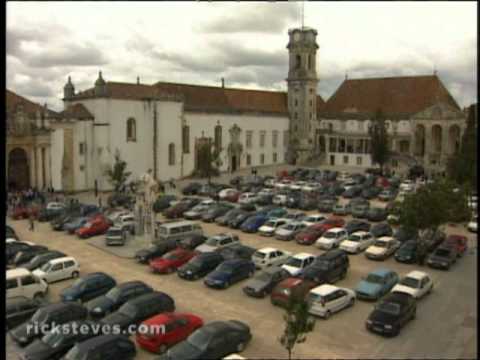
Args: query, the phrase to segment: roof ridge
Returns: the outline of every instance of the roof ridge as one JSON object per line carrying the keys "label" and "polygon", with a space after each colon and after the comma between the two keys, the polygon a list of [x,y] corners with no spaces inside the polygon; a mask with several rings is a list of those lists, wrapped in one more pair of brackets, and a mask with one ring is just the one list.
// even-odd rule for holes
{"label": "roof ridge", "polygon": [[415,75],[399,76],[395,76],[375,77],[353,78],[354,79],[349,78],[344,81],[345,82],[352,81],[356,81],[363,80],[361,81],[370,80],[376,80],[391,79],[395,79],[420,78],[437,78],[438,80],[438,76],[434,74],[430,74],[432,75]]}
{"label": "roof ridge", "polygon": [[260,92],[279,93],[286,93],[286,91],[272,90],[253,89],[239,88],[226,87],[211,85],[192,84],[184,83],[179,83],[164,81],[158,81],[151,86],[153,86],[160,85],[158,84],[175,85],[186,86],[203,87],[221,89],[227,90],[244,91],[255,91]]}

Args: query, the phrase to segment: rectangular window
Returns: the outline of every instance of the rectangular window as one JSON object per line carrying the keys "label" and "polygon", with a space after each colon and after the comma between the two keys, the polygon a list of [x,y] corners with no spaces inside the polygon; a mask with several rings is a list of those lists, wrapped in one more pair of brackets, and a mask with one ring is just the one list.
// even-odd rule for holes
{"label": "rectangular window", "polygon": [[266,155],[262,154],[260,156],[260,163],[262,166],[265,162],[265,156]]}
{"label": "rectangular window", "polygon": [[189,145],[189,126],[183,126],[182,137],[182,143],[183,153],[187,154],[190,152]]}
{"label": "rectangular window", "polygon": [[276,130],[275,129],[272,133],[272,145],[275,149],[277,147],[278,139],[278,131]]}
{"label": "rectangular window", "polygon": [[264,147],[265,145],[265,143],[266,131],[261,131],[260,134],[260,147]]}
{"label": "rectangular window", "polygon": [[362,153],[363,147],[363,140],[361,139],[356,139],[355,142],[355,152],[358,153]]}
{"label": "rectangular window", "polygon": [[251,155],[249,154],[247,154],[246,162],[247,166],[250,166],[251,164]]}
{"label": "rectangular window", "polygon": [[80,155],[84,155],[85,151],[85,147],[86,147],[84,142],[80,142],[79,145],[79,153]]}
{"label": "rectangular window", "polygon": [[276,163],[277,161],[277,153],[273,153],[273,163]]}
{"label": "rectangular window", "polygon": [[347,153],[352,153],[354,152],[353,139],[347,139]]}
{"label": "rectangular window", "polygon": [[345,139],[340,139],[339,142],[339,148],[338,152],[343,153],[341,152],[345,152]]}
{"label": "rectangular window", "polygon": [[344,164],[348,164],[348,156],[344,156],[343,158],[343,162]]}
{"label": "rectangular window", "polygon": [[371,152],[371,143],[370,139],[366,139],[365,142],[366,143],[365,147],[365,151],[367,154]]}
{"label": "rectangular window", "polygon": [[253,135],[253,131],[250,130],[246,132],[246,148],[252,148],[252,141]]}
{"label": "rectangular window", "polygon": [[357,166],[358,165],[362,165],[362,157],[360,156],[359,155],[356,159]]}
{"label": "rectangular window", "polygon": [[329,152],[336,152],[337,140],[337,138],[330,138],[329,141]]}

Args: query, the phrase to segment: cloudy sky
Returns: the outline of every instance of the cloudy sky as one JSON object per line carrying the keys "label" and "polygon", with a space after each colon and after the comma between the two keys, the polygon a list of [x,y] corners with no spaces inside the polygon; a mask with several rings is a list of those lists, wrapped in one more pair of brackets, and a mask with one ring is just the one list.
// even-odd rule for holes
{"label": "cloudy sky", "polygon": [[[142,83],[165,81],[219,86],[223,76],[227,87],[285,90],[287,70],[287,30],[301,25],[301,2],[264,2],[113,2],[8,2],[7,6],[7,87],[25,97],[58,110],[62,108],[63,85],[70,74],[77,91],[92,87],[100,69],[107,81],[135,82],[138,75]],[[350,78],[432,74],[436,68],[441,79],[462,107],[477,101],[477,15],[476,2],[397,2],[393,3],[369,2],[308,2],[304,3],[305,25],[317,29],[319,49],[316,62],[320,80],[318,91],[327,100],[343,81],[347,71]]]}

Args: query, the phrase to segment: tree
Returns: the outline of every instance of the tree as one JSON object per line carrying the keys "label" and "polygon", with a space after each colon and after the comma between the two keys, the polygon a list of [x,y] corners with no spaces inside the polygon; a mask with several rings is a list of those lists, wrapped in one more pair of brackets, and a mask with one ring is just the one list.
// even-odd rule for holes
{"label": "tree", "polygon": [[302,343],[306,341],[306,334],[314,330],[315,320],[309,313],[309,306],[303,297],[296,296],[292,295],[287,306],[286,313],[284,314],[285,326],[284,332],[281,336],[279,340],[282,345],[288,352],[288,358],[291,359],[291,355],[293,351],[294,347],[297,343]]}
{"label": "tree", "polygon": [[208,178],[208,182],[210,183],[211,177],[219,175],[219,169],[222,164],[220,155],[223,149],[215,147],[213,143],[211,137],[203,141],[198,145],[197,152],[197,167],[192,175],[204,178]]}
{"label": "tree", "polygon": [[388,143],[389,139],[386,126],[385,118],[381,109],[378,109],[373,120],[369,131],[371,143],[371,154],[372,162],[377,164],[380,166],[380,170],[383,176],[383,168],[385,164],[386,164],[390,157],[390,151]]}
{"label": "tree", "polygon": [[115,152],[114,161],[114,165],[107,169],[105,173],[108,178],[109,182],[114,186],[114,191],[117,192],[125,185],[126,181],[131,174],[131,171],[126,171],[127,165],[126,161],[122,160],[120,155],[120,151],[117,149]]}
{"label": "tree", "polygon": [[398,205],[396,210],[399,216],[399,224],[409,230],[414,230],[418,231],[417,247],[417,258],[419,263],[422,264],[427,251],[429,237],[437,233],[441,226],[449,222],[459,222],[468,220],[470,215],[466,200],[466,192],[464,188],[456,188],[454,183],[447,179],[439,179],[434,182],[425,185],[412,194],[406,195],[404,201]]}
{"label": "tree", "polygon": [[467,120],[467,125],[464,133],[462,137],[462,140],[459,151],[450,158],[447,165],[447,173],[448,177],[460,185],[464,186],[470,190],[477,184],[477,141],[476,132],[477,110],[476,105],[470,105]]}

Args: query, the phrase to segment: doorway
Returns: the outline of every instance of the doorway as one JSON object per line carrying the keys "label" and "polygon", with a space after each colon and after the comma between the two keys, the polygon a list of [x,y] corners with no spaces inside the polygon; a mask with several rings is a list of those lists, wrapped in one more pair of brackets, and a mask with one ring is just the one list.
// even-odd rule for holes
{"label": "doorway", "polygon": [[233,155],[231,158],[231,171],[234,172],[237,170],[237,159],[236,155]]}
{"label": "doorway", "polygon": [[10,189],[14,189],[18,190],[25,189],[30,187],[30,177],[28,162],[28,158],[27,154],[25,150],[21,148],[15,148],[9,153],[8,166],[8,185]]}

